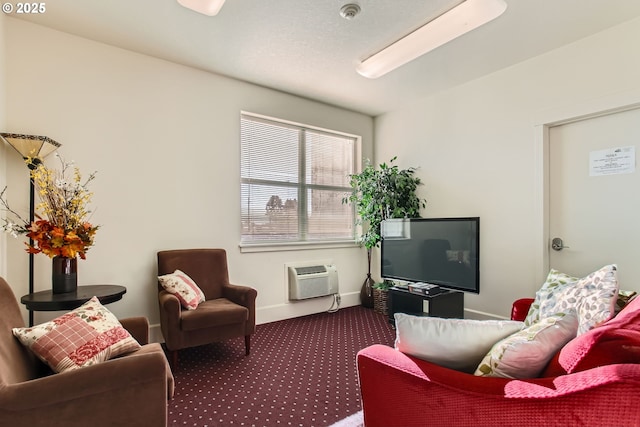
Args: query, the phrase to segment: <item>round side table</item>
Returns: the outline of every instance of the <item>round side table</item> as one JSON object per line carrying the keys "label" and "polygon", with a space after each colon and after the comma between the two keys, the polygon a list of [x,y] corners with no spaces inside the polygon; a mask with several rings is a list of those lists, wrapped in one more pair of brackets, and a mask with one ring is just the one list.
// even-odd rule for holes
{"label": "round side table", "polygon": [[56,294],[51,290],[40,291],[22,296],[20,300],[30,312],[35,311],[50,311],[73,310],[89,300],[95,295],[102,304],[108,304],[120,300],[126,291],[126,287],[118,285],[85,285],[78,286],[76,291],[72,292]]}

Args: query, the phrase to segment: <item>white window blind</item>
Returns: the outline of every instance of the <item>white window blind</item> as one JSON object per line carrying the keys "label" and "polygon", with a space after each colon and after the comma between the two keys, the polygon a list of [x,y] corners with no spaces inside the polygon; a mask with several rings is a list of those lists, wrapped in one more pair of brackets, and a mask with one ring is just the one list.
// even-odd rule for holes
{"label": "white window blind", "polygon": [[241,119],[241,216],[242,227],[241,243],[297,242],[355,240],[354,210],[350,205],[341,203],[345,194],[351,192],[348,176],[354,172],[354,161],[358,137],[255,116],[243,112]]}

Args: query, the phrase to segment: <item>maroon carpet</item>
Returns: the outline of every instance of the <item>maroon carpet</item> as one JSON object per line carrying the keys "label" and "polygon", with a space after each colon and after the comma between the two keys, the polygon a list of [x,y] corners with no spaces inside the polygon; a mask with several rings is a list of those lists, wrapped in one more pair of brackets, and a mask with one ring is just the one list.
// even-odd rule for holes
{"label": "maroon carpet", "polygon": [[256,326],[257,332],[252,338],[251,356],[244,356],[244,338],[180,351],[180,365],[174,372],[176,383],[176,395],[169,403],[169,425],[207,426],[327,426],[361,409],[355,361],[355,355],[361,349],[374,343],[393,345],[395,334],[384,316],[362,307],[349,307],[334,313],[324,313]]}

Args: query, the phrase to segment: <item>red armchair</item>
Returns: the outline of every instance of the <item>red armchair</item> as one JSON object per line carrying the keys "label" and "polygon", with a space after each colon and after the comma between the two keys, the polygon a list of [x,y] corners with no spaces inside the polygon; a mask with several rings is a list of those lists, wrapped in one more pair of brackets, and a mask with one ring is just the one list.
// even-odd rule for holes
{"label": "red armchair", "polygon": [[[388,346],[374,345],[360,351],[357,356],[365,427],[460,426],[586,426],[640,426],[640,413],[635,405],[640,391],[640,351],[634,363],[613,362],[569,374],[524,380],[480,377],[445,368],[404,354]],[[624,310],[635,310],[625,319],[633,324],[620,335],[620,326],[611,321],[613,330],[601,329],[618,338],[635,334],[636,350],[640,328],[640,301]],[[519,306],[516,311],[522,312],[525,306]]]}

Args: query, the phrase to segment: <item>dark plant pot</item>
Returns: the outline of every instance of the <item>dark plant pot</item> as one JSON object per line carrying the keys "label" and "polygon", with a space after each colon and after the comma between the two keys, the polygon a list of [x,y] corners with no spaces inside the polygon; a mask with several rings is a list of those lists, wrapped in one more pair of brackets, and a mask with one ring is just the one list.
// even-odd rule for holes
{"label": "dark plant pot", "polygon": [[361,300],[361,305],[366,308],[374,308],[374,303],[373,286],[375,282],[371,277],[369,273],[362,286],[360,294]]}
{"label": "dark plant pot", "polygon": [[57,256],[52,259],[52,289],[54,294],[74,292],[77,290],[77,258],[68,258]]}

